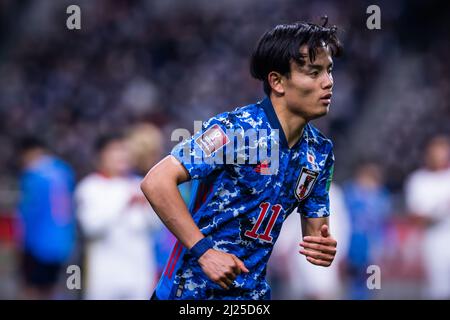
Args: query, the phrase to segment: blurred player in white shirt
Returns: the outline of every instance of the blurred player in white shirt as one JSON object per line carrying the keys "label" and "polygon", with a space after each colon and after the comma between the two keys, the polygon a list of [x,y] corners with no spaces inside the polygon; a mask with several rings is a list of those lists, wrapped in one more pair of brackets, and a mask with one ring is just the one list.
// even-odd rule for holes
{"label": "blurred player in white shirt", "polygon": [[429,143],[426,149],[425,158],[425,167],[417,170],[411,174],[407,181],[405,193],[408,210],[422,221],[426,228],[425,238],[422,249],[427,282],[426,291],[426,298],[439,299],[450,299],[450,252],[449,248],[450,242],[450,143],[447,137],[441,136],[435,136]]}
{"label": "blurred player in white shirt", "polygon": [[77,215],[81,229],[85,238],[86,248],[86,259],[82,274],[84,278],[84,299],[149,299],[155,285],[156,275],[156,266],[153,242],[151,232],[159,229],[161,224],[141,192],[139,186],[141,177],[131,174],[131,161],[125,140],[120,135],[101,138],[97,144],[98,161],[97,165],[98,171],[87,176],[78,185],[76,191]]}
{"label": "blurred player in white shirt", "polygon": [[329,268],[318,268],[311,264],[302,256],[294,255],[290,254],[297,249],[301,236],[299,232],[301,229],[299,220],[295,211],[287,218],[273,252],[270,262],[272,269],[276,269],[279,264],[285,273],[283,282],[280,287],[282,291],[279,299],[340,299],[344,297],[344,284],[341,277],[339,268],[346,256],[349,243],[350,231],[349,218],[341,188],[333,182],[330,189],[330,228],[339,244],[339,249],[336,254],[334,263]]}

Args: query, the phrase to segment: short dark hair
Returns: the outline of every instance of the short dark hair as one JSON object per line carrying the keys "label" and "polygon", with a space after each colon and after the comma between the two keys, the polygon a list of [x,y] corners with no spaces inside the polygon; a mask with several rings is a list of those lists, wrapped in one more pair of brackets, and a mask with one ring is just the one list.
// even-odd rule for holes
{"label": "short dark hair", "polygon": [[328,17],[322,17],[325,21],[322,26],[311,23],[297,22],[290,24],[281,24],[276,26],[272,29],[265,32],[259,40],[252,54],[250,64],[250,71],[252,76],[257,79],[263,81],[264,91],[268,96],[272,90],[267,79],[268,74],[273,71],[279,72],[280,74],[289,76],[290,72],[290,63],[292,59],[302,67],[305,63],[305,56],[300,53],[300,47],[304,45],[308,46],[308,53],[311,63],[315,60],[317,50],[325,45],[329,46],[333,57],[338,56],[342,53],[342,46],[337,36],[337,26],[327,27]]}
{"label": "short dark hair", "polygon": [[22,153],[35,149],[46,149],[47,147],[44,141],[40,138],[34,135],[24,135],[19,138],[17,145],[17,151],[18,153]]}

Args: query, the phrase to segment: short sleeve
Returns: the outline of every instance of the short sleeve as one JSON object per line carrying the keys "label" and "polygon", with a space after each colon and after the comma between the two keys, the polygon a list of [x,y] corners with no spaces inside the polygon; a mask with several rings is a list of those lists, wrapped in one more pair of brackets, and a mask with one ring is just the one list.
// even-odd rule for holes
{"label": "short sleeve", "polygon": [[330,187],[332,181],[334,170],[334,164],[335,160],[333,151],[331,149],[326,160],[325,165],[323,169],[319,175],[317,183],[315,184],[311,193],[305,200],[300,203],[298,210],[304,217],[309,218],[313,218],[328,217],[330,214],[329,193]]}
{"label": "short sleeve", "polygon": [[227,120],[226,116],[221,117],[217,116],[204,123],[201,130],[197,132],[191,137],[175,146],[170,154],[175,157],[186,169],[192,179],[201,179],[206,177],[214,171],[223,169],[230,155],[226,154],[234,151],[232,147],[227,148],[231,143],[229,131],[233,129],[231,123]]}

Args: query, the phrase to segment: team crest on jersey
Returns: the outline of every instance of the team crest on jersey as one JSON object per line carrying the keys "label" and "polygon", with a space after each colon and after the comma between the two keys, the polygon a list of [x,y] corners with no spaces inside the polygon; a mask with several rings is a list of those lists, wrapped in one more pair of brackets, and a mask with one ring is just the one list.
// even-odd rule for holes
{"label": "team crest on jersey", "polygon": [[200,146],[206,156],[210,155],[214,152],[218,150],[230,142],[228,137],[219,125],[215,124],[207,130],[194,141]]}
{"label": "team crest on jersey", "polygon": [[304,200],[310,193],[311,192],[316,181],[318,176],[318,172],[310,170],[304,167],[303,167],[299,177],[297,181],[295,193],[296,198],[300,201]]}

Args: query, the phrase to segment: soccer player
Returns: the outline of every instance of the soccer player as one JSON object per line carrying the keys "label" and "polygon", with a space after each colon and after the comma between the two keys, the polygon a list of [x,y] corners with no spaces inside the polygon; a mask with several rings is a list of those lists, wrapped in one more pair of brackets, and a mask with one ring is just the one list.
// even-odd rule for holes
{"label": "soccer player", "polygon": [[58,294],[58,284],[62,270],[66,267],[74,248],[75,242],[75,231],[74,206],[72,201],[75,179],[73,170],[66,162],[54,155],[43,141],[33,136],[24,136],[21,140],[18,149],[23,167],[20,182],[21,196],[18,206],[17,232],[21,250],[21,273],[23,277],[24,287],[20,298],[31,299],[55,299]]}
{"label": "soccer player", "polygon": [[450,139],[445,135],[436,135],[429,140],[424,151],[424,166],[412,172],[405,182],[405,193],[406,203],[411,215],[423,225],[425,230],[421,248],[424,261],[425,282],[424,299],[450,299],[450,252],[447,247],[450,242]]}
{"label": "soccer player", "polygon": [[78,222],[83,235],[85,247],[85,280],[83,290],[83,298],[88,300],[141,299],[147,299],[155,287],[157,270],[156,258],[153,248],[155,235],[161,228],[161,223],[150,207],[139,189],[140,178],[131,173],[130,142],[121,135],[112,135],[100,136],[96,144],[97,170],[83,178],[76,187],[75,195]]}
{"label": "soccer player", "polygon": [[[330,106],[333,84],[332,74],[333,58],[341,52],[341,46],[336,34],[336,28],[301,22],[277,26],[263,35],[252,54],[250,70],[253,76],[262,81],[267,97],[259,102],[217,115],[204,123],[201,130],[174,148],[171,153],[148,172],[141,184],[141,189],[163,222],[178,238],[152,299],[270,299],[270,288],[265,278],[267,262],[285,219],[296,207],[301,214],[303,238],[301,252],[310,263],[324,267],[331,265],[336,252],[336,241],[330,234],[328,226],[329,206],[328,193],[333,171],[334,159],[331,142],[309,123],[313,119],[326,115]],[[190,179],[194,182],[193,196],[189,209],[184,203],[176,186]]]}

